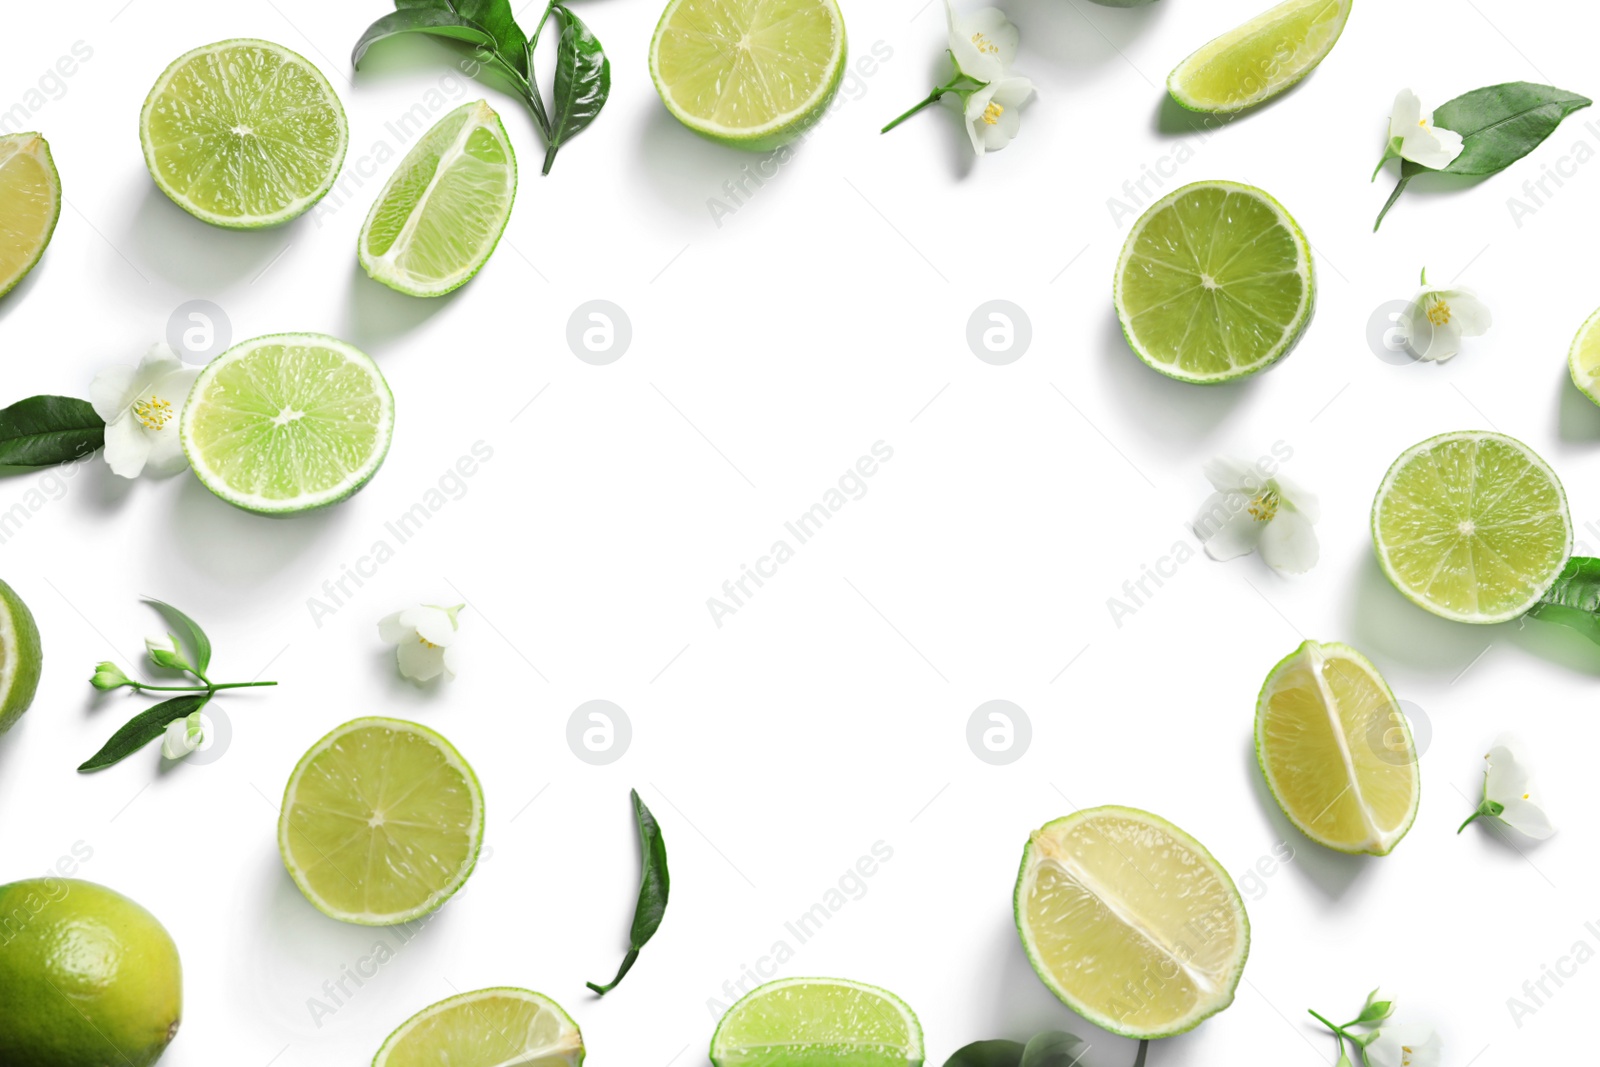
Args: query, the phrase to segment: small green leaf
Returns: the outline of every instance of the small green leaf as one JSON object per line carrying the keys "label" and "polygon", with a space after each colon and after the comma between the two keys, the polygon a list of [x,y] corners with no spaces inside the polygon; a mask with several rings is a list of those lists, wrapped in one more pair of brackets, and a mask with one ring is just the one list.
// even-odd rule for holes
{"label": "small green leaf", "polygon": [[205,631],[191,618],[173,606],[157,599],[146,597],[144,599],[186,630],[193,657],[191,661],[196,674],[203,677],[210,664],[212,652],[212,645]]}
{"label": "small green leaf", "polygon": [[658,822],[634,789],[631,793],[639,839],[641,859],[641,882],[630,937],[630,949],[614,979],[604,987],[590,981],[586,986],[602,997],[619,984],[637,959],[640,951],[659,929],[667,907],[670,885],[666,848]]}
{"label": "small green leaf", "polygon": [[945,1062],[944,1067],[1020,1067],[1025,1047],[1022,1043],[1009,1040],[998,1039],[973,1042],[959,1049]]}
{"label": "small green leaf", "polygon": [[103,447],[105,424],[89,403],[80,399],[62,396],[42,395],[27,398],[0,410],[0,466],[25,467],[50,466],[82,458]]}
{"label": "small green leaf", "polygon": [[509,0],[454,0],[452,6],[461,17],[486,31],[493,39],[495,49],[509,66],[524,79],[530,77],[531,63],[526,36],[517,25]]}
{"label": "small green leaf", "polygon": [[1085,1043],[1074,1035],[1063,1031],[1052,1031],[1039,1034],[1027,1042],[1018,1067],[1078,1067],[1081,1058],[1088,1051]]}
{"label": "small green leaf", "polygon": [[559,3],[552,6],[552,15],[560,31],[556,57],[557,67],[553,85],[553,97],[549,113],[548,147],[543,172],[547,174],[560,148],[594,121],[608,99],[611,83],[610,64],[599,41],[581,19],[567,7]]}
{"label": "small green leaf", "polygon": [[1570,558],[1554,584],[1528,613],[1529,617],[1570,627],[1596,643],[1600,643],[1600,558],[1575,556]]}
{"label": "small green leaf", "polygon": [[[407,6],[380,18],[369,26],[352,51],[352,65],[357,68],[372,45],[380,40],[406,33],[419,33],[456,40],[492,51],[496,49],[496,39],[488,29],[463,18],[447,5],[442,4],[435,6]],[[526,63],[526,50],[520,52]]]}
{"label": "small green leaf", "polygon": [[210,698],[210,694],[202,693],[173,698],[153,706],[133,718],[114,734],[96,754],[77,768],[79,772],[92,772],[115,764],[160,737],[172,721],[184,718],[203,707]]}
{"label": "small green leaf", "polygon": [[1443,171],[1467,176],[1496,174],[1529,153],[1551,135],[1567,115],[1591,105],[1591,99],[1549,86],[1518,82],[1485,87],[1459,96],[1434,110],[1433,125],[1461,134],[1464,149]]}

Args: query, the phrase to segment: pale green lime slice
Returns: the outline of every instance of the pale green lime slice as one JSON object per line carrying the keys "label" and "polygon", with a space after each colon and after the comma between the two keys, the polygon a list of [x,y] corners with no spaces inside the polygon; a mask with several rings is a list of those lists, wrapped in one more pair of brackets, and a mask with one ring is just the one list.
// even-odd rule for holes
{"label": "pale green lime slice", "polygon": [[1564,490],[1552,469],[1527,446],[1505,435],[1480,430],[1442,434],[1413,446],[1393,462],[1378,491],[1372,511],[1372,531],[1379,562],[1391,582],[1414,603],[1442,617],[1467,623],[1497,623],[1517,618],[1534,606],[1559,576],[1572,547],[1572,527]]}
{"label": "pale green lime slice", "polygon": [[887,991],[849,980],[821,978],[782,979],[759,987],[732,1006],[722,1019],[711,1043],[710,1058],[715,1067],[921,1067],[924,1055],[922,1033],[917,1017],[905,1003]]}
{"label": "pale green lime slice", "polygon": [[1596,311],[1583,325],[1573,341],[1569,351],[1569,370],[1575,386],[1596,404],[1600,404],[1600,327],[1600,311]]}
{"label": "pale green lime slice", "polygon": [[560,1006],[543,995],[518,988],[490,988],[453,996],[419,1012],[391,1034],[374,1058],[373,1067],[580,1067],[586,1052],[579,1028]]}
{"label": "pale green lime slice", "polygon": [[1179,380],[1206,384],[1224,382],[1257,373],[1289,352],[1312,315],[1315,287],[1310,245],[1294,220],[1278,202],[1258,188],[1227,181],[1203,181],[1184,186],[1158,201],[1136,222],[1125,243],[1115,272],[1114,299],[1125,337],[1136,354],[1150,367]]}
{"label": "pale green lime slice", "polygon": [[1186,109],[1224,114],[1252,107],[1283,92],[1310,73],[1331,52],[1349,18],[1352,0],[1287,0],[1206,44],[1181,62],[1169,75],[1168,90],[1173,99]]}
{"label": "pale green lime slice", "polygon": [[347,722],[316,743],[298,763],[287,785],[279,821],[279,848],[287,870],[309,900],[322,912],[342,921],[364,925],[392,925],[420,917],[437,909],[464,884],[476,864],[484,828],[484,798],[473,770],[447,740],[428,728],[399,719],[371,717]]}
{"label": "pale green lime slice", "polygon": [[792,141],[822,117],[842,80],[847,53],[844,20],[835,0],[670,0],[655,32],[650,51],[650,72],[664,104],[679,121],[702,135],[731,146],[762,152]]}
{"label": "pale green lime slice", "polygon": [[320,334],[278,334],[243,342],[220,355],[204,368],[191,390],[180,419],[180,440],[196,475],[214,494],[243,509],[268,514],[301,512],[343,500],[367,482],[382,463],[390,443],[394,418],[392,394],[374,361],[348,343]]}
{"label": "pale green lime slice", "polygon": [[34,618],[27,606],[9,585],[0,580],[0,735],[9,730],[29,707],[35,696],[42,669],[42,649],[40,635]]}
{"label": "pale green lime slice", "polygon": [[517,184],[516,160],[499,116],[482,100],[454,109],[423,136],[401,162],[374,203],[358,237],[358,258],[370,277],[401,292],[423,297],[443,295],[470,280],[490,257],[509,219]]}
{"label": "pale green lime slice", "polygon": [[1023,947],[1038,977],[1061,1001],[1090,1022],[1124,1036],[1148,1040],[1185,1032],[1231,1004],[1248,954],[1250,931],[1244,905],[1229,875],[1197,840],[1162,818],[1133,808],[1110,806],[1078,811],[1035,830],[1025,848],[1014,896],[1015,916]]}
{"label": "pale green lime slice", "polygon": [[175,60],[159,78],[146,99],[139,123],[146,165],[159,188],[191,215],[218,226],[247,229],[276,225],[297,217],[322,198],[336,179],[347,145],[347,123],[341,104],[327,79],[308,61],[282,46],[261,40],[235,38],[198,48]]}
{"label": "pale green lime slice", "polygon": [[1410,828],[1421,798],[1418,759],[1409,724],[1391,689],[1373,664],[1358,651],[1344,644],[1307,641],[1273,668],[1258,697],[1255,732],[1257,759],[1273,797],[1295,826],[1321,845],[1348,853],[1388,854]]}
{"label": "pale green lime slice", "polygon": [[9,292],[38,262],[49,243],[59,216],[61,197],[60,182],[46,140],[36,132],[0,136],[0,297]]}

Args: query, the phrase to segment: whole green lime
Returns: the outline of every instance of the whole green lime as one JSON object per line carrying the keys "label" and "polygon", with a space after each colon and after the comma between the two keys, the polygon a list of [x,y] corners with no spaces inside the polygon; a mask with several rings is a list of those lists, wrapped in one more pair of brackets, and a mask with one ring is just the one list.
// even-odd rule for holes
{"label": "whole green lime", "polygon": [[11,587],[0,580],[0,735],[8,730],[31,705],[40,679],[42,656],[40,636],[33,615]]}
{"label": "whole green lime", "polygon": [[0,885],[0,1063],[12,1067],[147,1067],[159,1059],[177,1032],[181,1019],[181,968],[177,948],[162,924],[141,906],[110,889],[82,880],[45,878]]}

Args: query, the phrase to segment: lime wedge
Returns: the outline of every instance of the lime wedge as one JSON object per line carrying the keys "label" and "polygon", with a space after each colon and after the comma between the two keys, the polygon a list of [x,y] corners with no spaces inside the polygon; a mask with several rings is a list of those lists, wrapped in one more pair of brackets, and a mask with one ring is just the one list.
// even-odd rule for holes
{"label": "lime wedge", "polygon": [[1136,354],[1152,368],[1178,380],[1205,384],[1231,381],[1258,372],[1285,355],[1295,344],[1310,318],[1316,290],[1309,244],[1297,224],[1277,201],[1259,189],[1228,181],[1205,181],[1183,186],[1156,203],[1136,222],[1125,243],[1115,272],[1114,299],[1125,337]]}
{"label": "lime wedge", "polygon": [[1343,644],[1306,642],[1276,665],[1266,679],[1258,699],[1255,732],[1257,758],[1271,793],[1294,825],[1318,844],[1347,853],[1388,854],[1412,826],[1421,796],[1418,757],[1408,723],[1394,695],[1374,665],[1356,650]]}
{"label": "lime wedge", "polygon": [[1351,0],[1287,0],[1206,44],[1181,62],[1169,75],[1168,90],[1173,99],[1184,108],[1201,112],[1228,113],[1251,107],[1282,93],[1310,73],[1332,51],[1351,13]]}
{"label": "lime wedge", "polygon": [[558,1004],[540,994],[517,988],[491,988],[453,996],[422,1010],[395,1030],[383,1044],[372,1063],[376,1067],[579,1067],[586,1054],[579,1028]]}
{"label": "lime wedge", "polygon": [[29,707],[35,696],[42,670],[42,649],[40,635],[33,616],[27,606],[9,585],[0,580],[0,735],[9,730]]}
{"label": "lime wedge", "polygon": [[1536,453],[1514,439],[1498,433],[1467,431],[1440,435],[1413,446],[1393,462],[1372,505],[1372,530],[1379,562],[1392,584],[1414,603],[1442,617],[1467,623],[1497,623],[1517,618],[1533,607],[1559,576],[1572,546],[1572,527],[1564,491],[1554,472]]}
{"label": "lime wedge", "polygon": [[46,140],[36,132],[0,136],[0,296],[4,296],[36,265],[49,243],[59,216],[61,193],[59,178]]}
{"label": "lime wedge", "polygon": [[196,475],[210,491],[239,508],[265,514],[296,513],[342,501],[366,483],[381,465],[389,447],[393,425],[393,397],[373,360],[347,343],[323,334],[275,334],[241,343],[215,358],[198,376],[180,417],[180,440]]}
{"label": "lime wedge", "polygon": [[715,1067],[920,1067],[924,1056],[922,1034],[917,1017],[903,1001],[883,989],[843,979],[797,978],[774,981],[755,989],[731,1007],[719,1023],[711,1044],[710,1058]]}
{"label": "lime wedge", "polygon": [[462,285],[476,274],[493,252],[509,219],[517,184],[516,160],[499,116],[482,99],[453,110],[424,135],[400,163],[371,208],[358,239],[358,258],[369,276],[398,291],[416,296],[439,296]]}
{"label": "lime wedge", "polygon": [[146,99],[140,119],[140,133],[146,164],[158,187],[187,212],[208,223],[230,228],[251,229],[281,224],[300,215],[321,199],[336,179],[347,145],[347,120],[334,90],[317,68],[292,51],[264,40],[234,39],[197,48],[174,61],[159,78]]}
{"label": "lime wedge", "polygon": [[347,722],[320,740],[300,761],[287,784],[279,822],[279,848],[287,870],[309,900],[328,916],[360,925],[395,925],[436,910],[464,884],[476,863],[484,828],[484,801],[475,773],[448,741],[422,725],[390,718],[369,717]]}
{"label": "lime wedge", "polygon": [[793,140],[821,119],[844,77],[846,34],[842,15],[835,0],[671,0],[656,29],[650,52],[650,70],[658,92],[670,113],[691,129],[722,144],[764,152]]}
{"label": "lime wedge", "polygon": [[1071,1009],[1096,1025],[1131,1038],[1152,1039],[1185,1032],[1231,1004],[1249,950],[1249,924],[1243,903],[1229,875],[1193,837],[1157,816],[1132,808],[1109,806],[1079,811],[1036,830],[1025,848],[1014,897],[1015,916],[1024,949],[1039,979]]}
{"label": "lime wedge", "polygon": [[1600,311],[1596,311],[1583,325],[1572,343],[1569,353],[1569,368],[1572,379],[1577,388],[1593,402],[1600,405],[1600,328]]}

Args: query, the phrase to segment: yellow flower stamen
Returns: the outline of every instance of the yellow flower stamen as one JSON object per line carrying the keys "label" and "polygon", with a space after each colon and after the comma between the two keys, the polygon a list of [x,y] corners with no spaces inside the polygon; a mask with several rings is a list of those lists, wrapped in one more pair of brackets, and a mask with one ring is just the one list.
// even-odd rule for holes
{"label": "yellow flower stamen", "polygon": [[1438,299],[1429,303],[1426,314],[1429,321],[1435,326],[1441,326],[1451,322],[1452,312],[1448,303],[1442,299]]}
{"label": "yellow flower stamen", "polygon": [[991,101],[987,106],[980,119],[986,124],[992,126],[998,124],[999,118],[1004,113],[1004,108],[996,102]]}
{"label": "yellow flower stamen", "polygon": [[1264,523],[1271,521],[1277,514],[1280,504],[1280,496],[1276,490],[1268,489],[1257,496],[1247,505],[1247,510],[1251,517],[1259,522]]}
{"label": "yellow flower stamen", "polygon": [[152,431],[160,431],[173,414],[171,403],[161,398],[153,395],[147,400],[140,400],[133,406],[133,413],[145,428]]}
{"label": "yellow flower stamen", "polygon": [[419,643],[429,649],[437,649],[439,646],[429,641],[425,638],[418,636]]}
{"label": "yellow flower stamen", "polygon": [[971,41],[980,54],[997,55],[999,51],[998,45],[993,42],[981,32],[974,32],[971,37]]}

